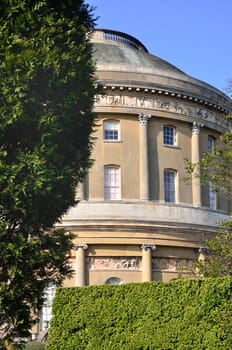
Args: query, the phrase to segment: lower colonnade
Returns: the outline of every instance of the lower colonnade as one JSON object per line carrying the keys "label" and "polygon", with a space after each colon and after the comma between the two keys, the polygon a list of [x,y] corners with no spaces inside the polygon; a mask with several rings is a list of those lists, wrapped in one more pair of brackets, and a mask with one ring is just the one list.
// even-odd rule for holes
{"label": "lower colonnade", "polygon": [[[208,253],[207,249],[202,247],[192,249],[192,259],[170,258],[169,259],[165,258],[156,257],[155,251],[158,247],[154,244],[143,243],[139,245],[141,253],[136,257],[95,257],[94,260],[98,259],[98,262],[95,261],[96,266],[94,267],[95,275],[97,271],[101,271],[105,277],[104,282],[102,279],[100,283],[127,283],[128,275],[131,271],[139,273],[140,277],[140,282],[147,282],[155,280],[165,280],[165,271],[168,275],[167,280],[176,279],[178,272],[178,265],[177,261],[179,260],[179,273],[182,268],[186,275],[189,274],[188,268],[191,269],[191,263],[193,263],[193,256],[200,261],[204,261],[206,256]],[[87,243],[79,243],[74,245],[74,249],[75,253],[74,257],[75,275],[75,280],[74,285],[80,287],[92,284],[89,280],[89,275],[91,268],[91,262],[88,260],[93,257],[87,251],[92,249]],[[158,269],[161,274],[163,271],[163,278],[155,276],[155,270],[157,273]],[[138,252],[138,246],[134,246],[136,251]],[[116,263],[112,263],[113,259],[115,259]],[[103,264],[102,265],[99,270],[99,264]],[[137,282],[139,281],[136,276]]]}

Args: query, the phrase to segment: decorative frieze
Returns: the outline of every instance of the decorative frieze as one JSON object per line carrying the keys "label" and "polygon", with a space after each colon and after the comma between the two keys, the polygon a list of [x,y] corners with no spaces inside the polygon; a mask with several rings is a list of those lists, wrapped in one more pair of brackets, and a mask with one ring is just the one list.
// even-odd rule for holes
{"label": "decorative frieze", "polygon": [[132,108],[132,107],[137,108],[149,109],[152,110],[165,111],[195,118],[202,122],[205,121],[215,124],[221,127],[228,128],[229,124],[227,120],[214,113],[204,109],[204,108],[195,107],[189,104],[173,101],[169,98],[167,101],[167,98],[160,96],[160,98],[155,98],[139,96],[134,96],[118,94],[109,94],[105,95],[97,95],[95,99],[95,107],[104,106],[118,106]]}
{"label": "decorative frieze", "polygon": [[86,258],[86,265],[88,270],[140,270],[141,268],[141,258],[139,257],[90,257]]}
{"label": "decorative frieze", "polygon": [[189,259],[169,258],[163,258],[155,257],[153,258],[152,259],[152,270],[155,271],[164,271],[177,272],[181,270],[182,272],[185,271],[192,271],[194,264],[193,260]]}
{"label": "decorative frieze", "polygon": [[[86,266],[87,270],[125,270],[142,271],[142,257],[86,257]],[[168,258],[152,257],[152,271],[168,271],[172,272],[185,271],[192,271],[194,264],[193,260],[189,259]],[[146,249],[145,245],[142,249]],[[153,246],[150,248],[153,250]]]}

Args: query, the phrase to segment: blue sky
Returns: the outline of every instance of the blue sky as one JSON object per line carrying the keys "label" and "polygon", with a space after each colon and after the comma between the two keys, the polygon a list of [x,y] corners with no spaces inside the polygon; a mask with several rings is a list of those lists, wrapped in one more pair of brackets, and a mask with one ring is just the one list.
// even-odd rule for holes
{"label": "blue sky", "polygon": [[197,78],[204,81],[225,92],[228,85],[228,80],[232,78],[232,26],[231,22],[232,14],[232,0],[86,0],[86,3],[96,8],[94,12],[95,16],[99,17],[96,28],[104,28],[118,30],[134,36],[144,44],[150,53],[166,60],[193,77]]}

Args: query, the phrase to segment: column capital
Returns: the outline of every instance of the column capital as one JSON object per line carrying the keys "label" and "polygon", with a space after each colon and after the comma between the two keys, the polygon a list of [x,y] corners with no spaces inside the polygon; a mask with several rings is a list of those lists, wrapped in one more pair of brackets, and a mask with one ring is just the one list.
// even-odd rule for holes
{"label": "column capital", "polygon": [[198,254],[209,255],[210,254],[210,250],[208,248],[204,247],[200,247],[198,251],[200,253]]}
{"label": "column capital", "polygon": [[84,243],[80,243],[78,244],[74,244],[73,247],[74,250],[78,250],[80,248],[84,249],[82,250],[87,250],[88,249],[88,245]]}
{"label": "column capital", "polygon": [[192,130],[192,133],[198,134],[200,133],[200,129],[205,126],[203,125],[205,124],[201,124],[201,123],[194,121],[196,122],[193,122],[191,130]]}
{"label": "column capital", "polygon": [[138,116],[139,125],[142,126],[147,126],[148,122],[148,121],[151,117],[151,115],[145,115],[142,113],[141,112]]}
{"label": "column capital", "polygon": [[151,249],[152,251],[156,250],[156,245],[152,244],[142,244],[141,247],[141,249],[147,251],[145,250]]}

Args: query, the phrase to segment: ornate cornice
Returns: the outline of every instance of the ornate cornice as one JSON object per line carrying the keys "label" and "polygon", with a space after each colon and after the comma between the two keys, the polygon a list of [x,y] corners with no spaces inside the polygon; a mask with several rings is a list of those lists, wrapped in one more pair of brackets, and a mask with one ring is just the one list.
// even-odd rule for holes
{"label": "ornate cornice", "polygon": [[157,221],[152,223],[146,222],[135,223],[134,221],[129,221],[123,222],[118,220],[113,223],[108,223],[101,221],[93,223],[86,220],[85,222],[78,220],[75,224],[71,223],[65,226],[66,230],[74,231],[91,232],[101,232],[101,234],[111,232],[115,232],[115,230],[119,233],[124,235],[124,233],[138,232],[139,234],[144,233],[164,233],[168,233],[175,236],[179,232],[181,232],[181,235],[187,234],[188,235],[193,233],[196,234],[196,232],[203,237],[209,233],[214,233],[218,231],[218,227],[208,226],[206,227],[202,225],[198,224],[184,224],[169,222]]}

